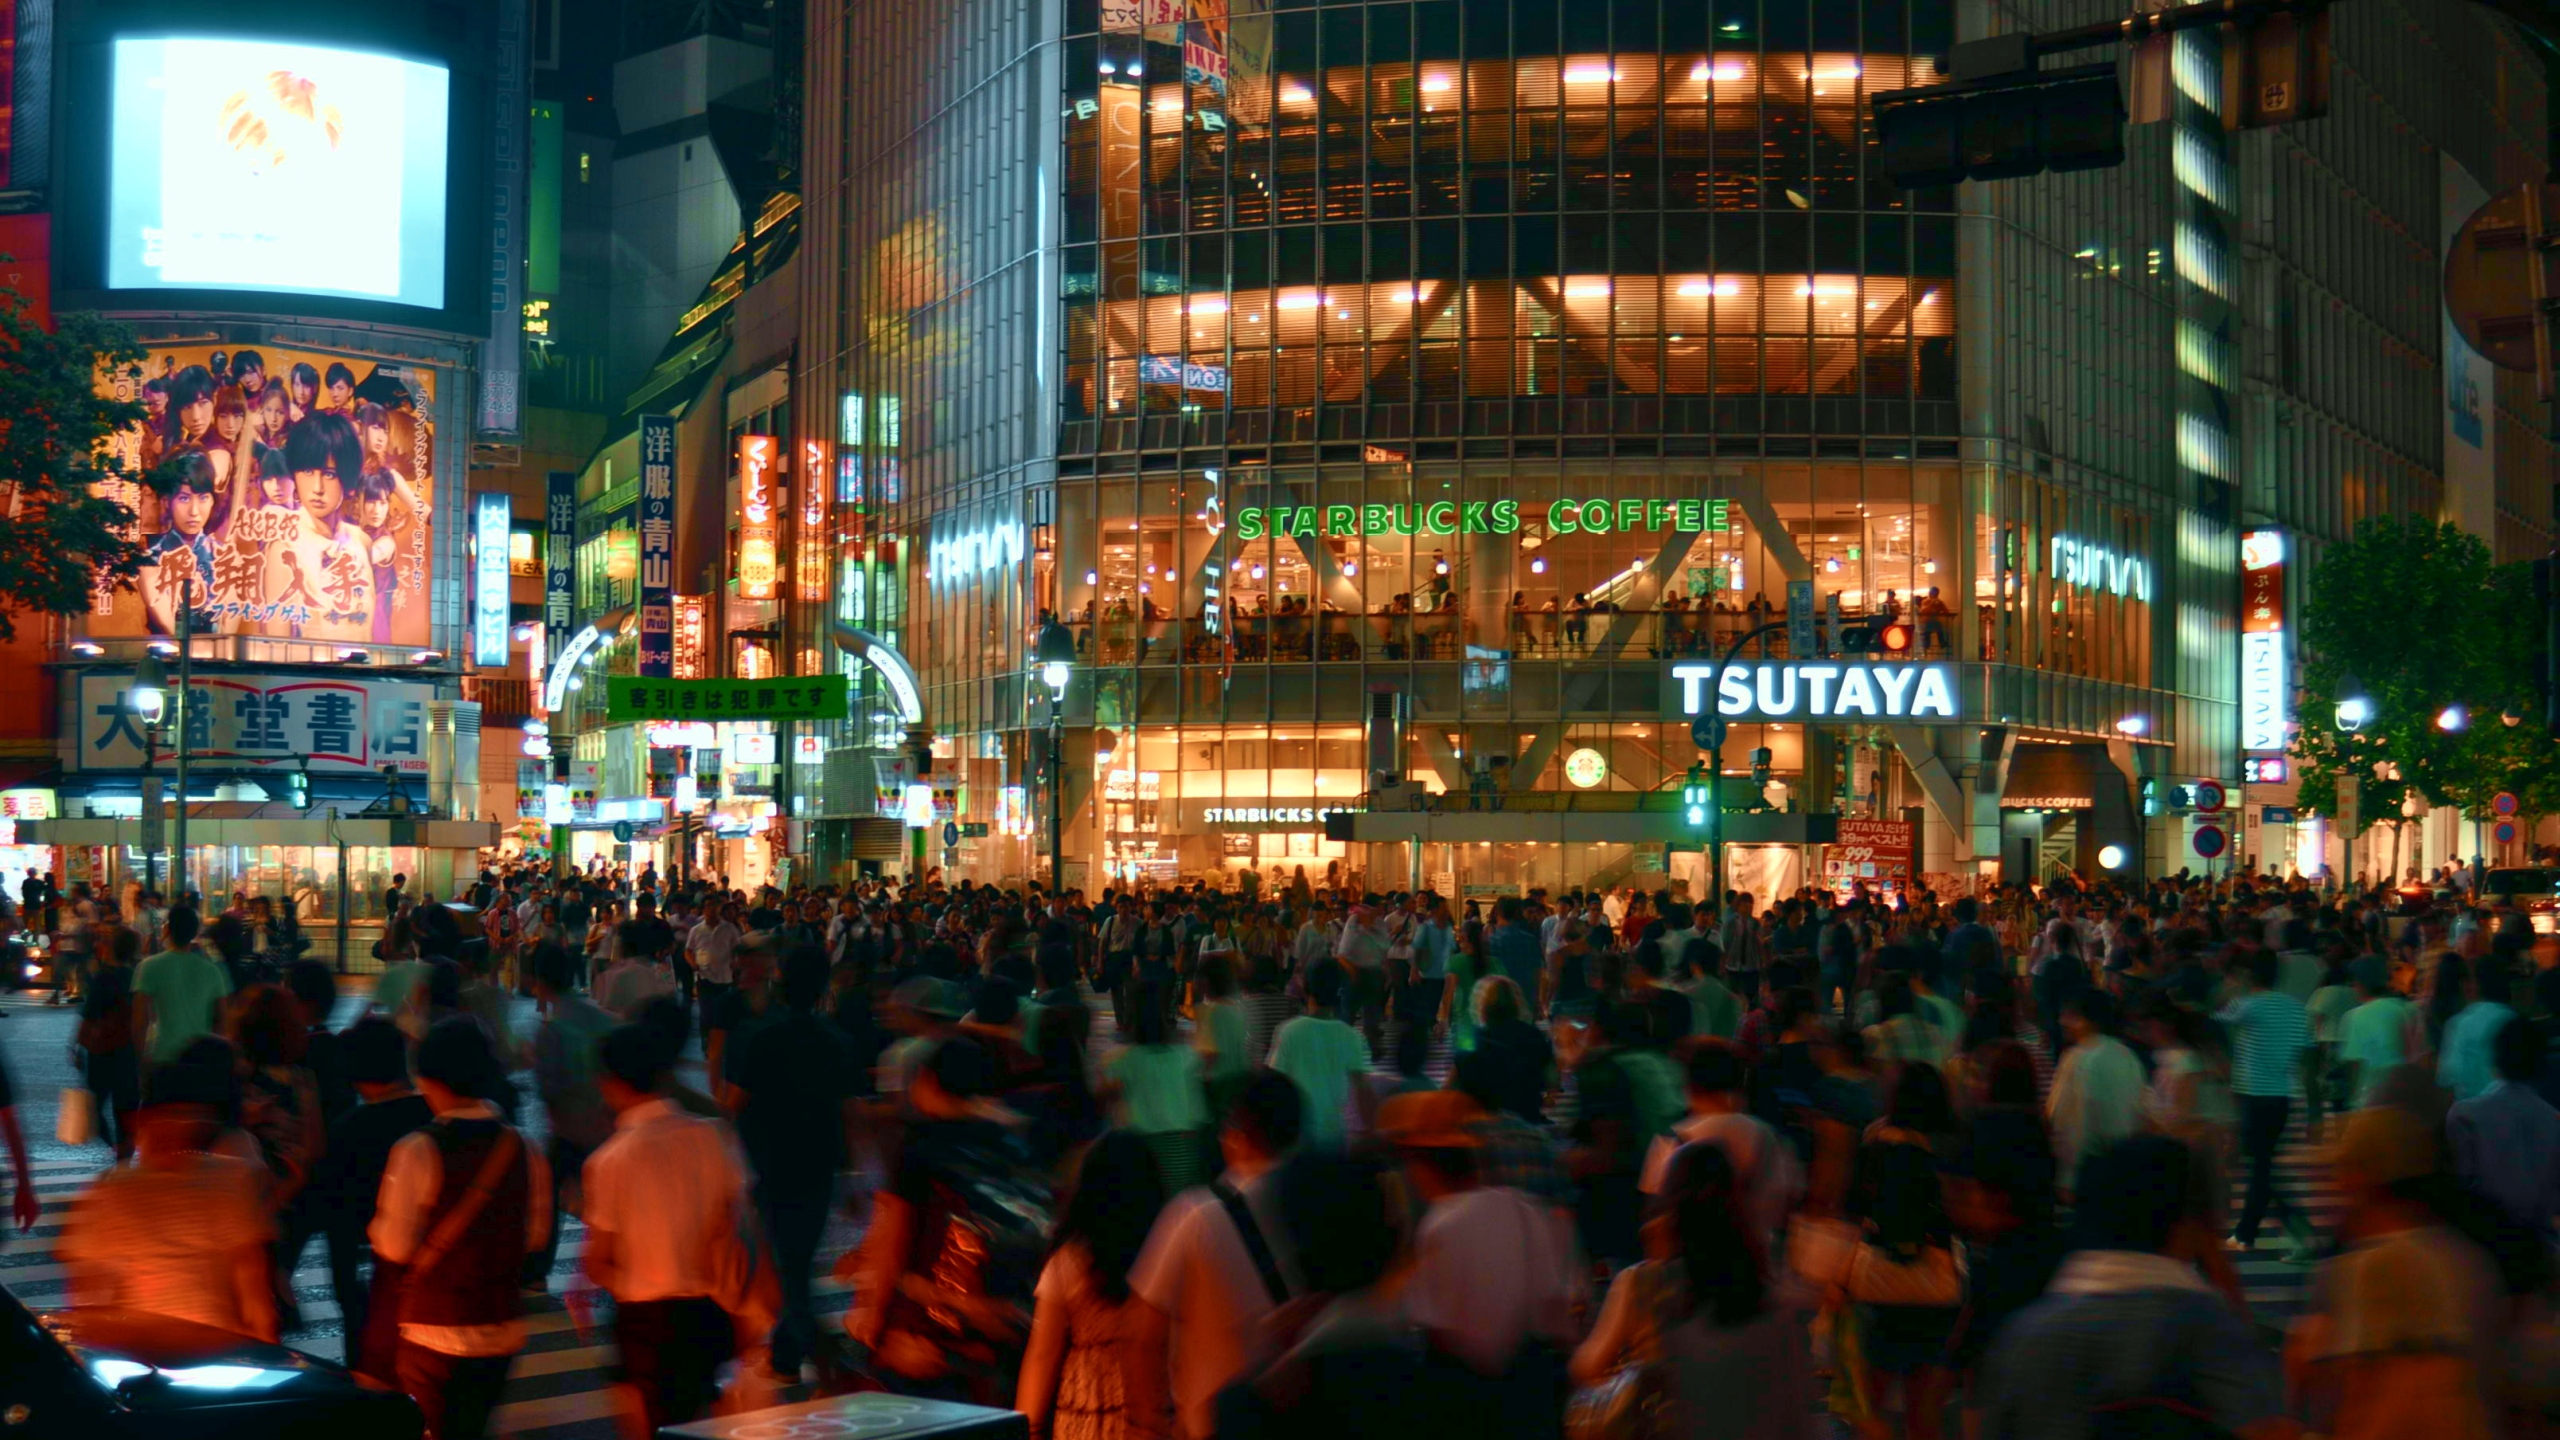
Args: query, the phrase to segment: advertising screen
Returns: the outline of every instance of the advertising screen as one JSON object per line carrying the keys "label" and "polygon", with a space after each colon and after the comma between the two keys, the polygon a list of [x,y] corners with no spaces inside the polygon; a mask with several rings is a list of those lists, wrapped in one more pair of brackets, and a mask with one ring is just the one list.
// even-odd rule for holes
{"label": "advertising screen", "polygon": [[259,39],[126,36],[113,41],[105,283],[113,289],[234,290],[341,297],[439,309],[445,305],[450,75],[441,66],[353,50]]}
{"label": "advertising screen", "polygon": [[150,351],[140,378],[116,377],[107,384],[147,407],[146,424],[115,436],[111,447],[130,473],[145,473],[168,459],[179,463],[178,488],[166,499],[130,480],[99,486],[135,510],[153,552],[135,589],[102,588],[92,595],[87,633],[102,638],[173,634],[179,606],[189,606],[193,632],[423,647],[431,643],[428,607],[434,504],[434,374],[430,369],[286,349],[193,345]]}

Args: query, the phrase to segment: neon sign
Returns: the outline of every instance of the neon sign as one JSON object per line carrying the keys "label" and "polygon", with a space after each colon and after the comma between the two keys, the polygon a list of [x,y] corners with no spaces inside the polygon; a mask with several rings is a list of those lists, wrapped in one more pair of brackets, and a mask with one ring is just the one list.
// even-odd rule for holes
{"label": "neon sign", "polygon": [[1815,720],[1854,717],[1885,719],[1954,721],[1959,718],[1954,665],[1944,662],[1918,663],[1840,660],[1820,662],[1738,662],[1721,668],[1704,662],[1675,662],[1667,667],[1666,708],[1679,719],[1704,714],[1711,681],[1716,714],[1730,721]]}
{"label": "neon sign", "polygon": [[772,436],[748,435],[740,437],[738,451],[741,521],[737,569],[741,597],[760,600],[774,598],[778,579],[778,532],[773,477],[778,455],[778,441]]}
{"label": "neon sign", "polygon": [[2055,535],[2051,543],[2053,576],[2063,584],[2102,590],[2114,595],[2149,602],[2152,591],[2150,566],[2141,558],[2114,552],[2111,548],[2065,535]]}

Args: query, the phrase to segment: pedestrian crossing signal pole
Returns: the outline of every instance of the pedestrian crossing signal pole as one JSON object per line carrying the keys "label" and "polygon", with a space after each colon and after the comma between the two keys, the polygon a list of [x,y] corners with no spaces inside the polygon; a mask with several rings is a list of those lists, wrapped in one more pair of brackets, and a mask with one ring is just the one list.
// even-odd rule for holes
{"label": "pedestrian crossing signal pole", "polygon": [[[1692,719],[1692,741],[1708,755],[1703,785],[1691,785],[1684,790],[1684,805],[1693,828],[1703,816],[1707,857],[1708,900],[1720,917],[1725,897],[1723,854],[1724,834],[1721,795],[1721,747],[1726,737],[1727,723],[1715,710],[1714,690],[1707,684],[1700,687],[1707,712]],[[1788,621],[1780,620],[1749,629],[1732,641],[1709,679],[1733,662],[1747,645],[1765,635],[1788,631]]]}

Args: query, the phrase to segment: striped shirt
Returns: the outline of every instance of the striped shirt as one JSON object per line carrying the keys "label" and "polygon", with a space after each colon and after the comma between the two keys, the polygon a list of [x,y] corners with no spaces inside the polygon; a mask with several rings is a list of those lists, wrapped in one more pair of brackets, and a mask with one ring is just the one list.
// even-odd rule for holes
{"label": "striped shirt", "polygon": [[2284,1097],[2291,1095],[2301,1052],[2312,1043],[2308,1013],[2301,1002],[2279,991],[2260,991],[2231,1002],[2218,1016],[2230,1032],[2233,1050],[2230,1090],[2237,1096]]}

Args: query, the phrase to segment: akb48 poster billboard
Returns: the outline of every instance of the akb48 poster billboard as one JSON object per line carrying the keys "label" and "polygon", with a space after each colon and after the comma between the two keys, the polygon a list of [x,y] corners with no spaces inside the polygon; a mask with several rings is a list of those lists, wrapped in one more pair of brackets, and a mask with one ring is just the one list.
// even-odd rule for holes
{"label": "akb48 poster billboard", "polygon": [[425,368],[283,349],[190,346],[152,351],[139,376],[116,376],[105,383],[147,407],[147,422],[111,442],[131,474],[174,462],[176,486],[166,497],[127,480],[99,487],[134,509],[151,554],[133,590],[103,587],[93,595],[89,634],[103,638],[172,634],[183,604],[195,632],[421,647],[431,644],[428,607],[433,549],[433,373]]}

